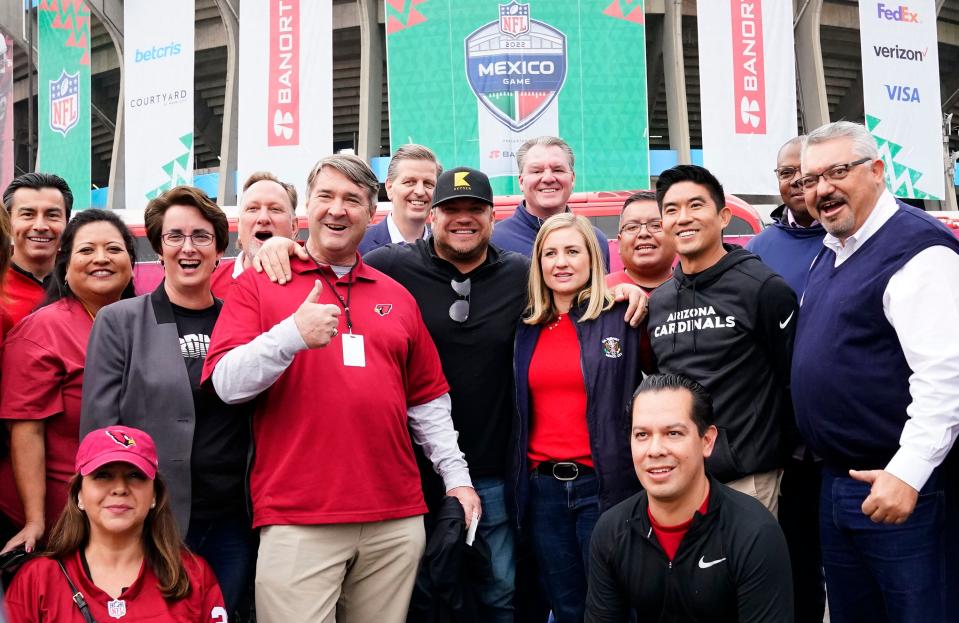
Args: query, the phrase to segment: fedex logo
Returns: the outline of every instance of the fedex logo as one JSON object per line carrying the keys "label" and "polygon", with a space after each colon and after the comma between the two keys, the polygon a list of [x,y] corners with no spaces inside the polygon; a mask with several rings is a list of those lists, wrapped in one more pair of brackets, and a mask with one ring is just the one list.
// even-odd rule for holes
{"label": "fedex logo", "polygon": [[878,17],[886,20],[911,23],[919,23],[919,17],[918,12],[910,11],[908,5],[901,5],[897,7],[891,8],[882,3],[878,3],[877,8]]}
{"label": "fedex logo", "polygon": [[733,60],[735,133],[740,134],[766,134],[766,116],[764,50],[761,0],[730,0],[732,33],[732,54]]}

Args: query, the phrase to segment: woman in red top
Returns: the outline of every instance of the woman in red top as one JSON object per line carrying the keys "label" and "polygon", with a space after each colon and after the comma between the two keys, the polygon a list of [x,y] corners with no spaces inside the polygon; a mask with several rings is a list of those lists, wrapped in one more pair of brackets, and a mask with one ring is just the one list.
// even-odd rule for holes
{"label": "woman in red top", "polygon": [[639,332],[623,321],[625,304],[615,304],[606,284],[600,248],[591,224],[583,217],[565,213],[546,219],[535,240],[529,280],[529,306],[516,334],[515,364],[519,437],[513,461],[517,512],[530,536],[556,623],[579,623],[584,617],[589,537],[601,511],[635,493],[639,487],[631,462],[626,407],[640,379]]}
{"label": "woman in red top", "polygon": [[31,552],[63,508],[79,437],[80,404],[88,337],[96,314],[105,305],[133,296],[132,267],[135,261],[135,239],[115,212],[92,209],[77,213],[64,230],[54,268],[51,285],[42,307],[27,317],[10,332],[4,345],[2,384],[0,388],[0,418],[9,421],[12,453],[0,461],[0,511],[20,530],[6,544],[3,551],[22,545]]}
{"label": "woman in red top", "polygon": [[[82,623],[90,618],[102,621],[185,623],[228,623],[219,586],[209,565],[201,558],[182,548],[164,483],[157,473],[156,446],[148,434],[133,428],[117,426],[90,431],[79,446],[67,504],[52,531],[47,553],[29,562],[17,573],[5,597],[10,623]],[[88,609],[85,617],[80,602]]]}

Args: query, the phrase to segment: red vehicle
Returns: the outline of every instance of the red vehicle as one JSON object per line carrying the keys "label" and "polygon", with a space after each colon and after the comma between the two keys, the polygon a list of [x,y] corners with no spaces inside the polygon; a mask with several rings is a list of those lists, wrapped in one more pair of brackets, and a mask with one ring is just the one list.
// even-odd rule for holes
{"label": "red vehicle", "polygon": [[[619,216],[624,202],[634,191],[600,191],[573,193],[567,203],[573,211],[586,217],[607,236],[610,250],[611,271],[620,271],[623,267],[619,254],[617,236],[619,224]],[[155,253],[147,241],[141,213],[137,215],[123,215],[137,240],[137,250],[138,264],[134,271],[138,294],[152,291],[162,278],[162,272]],[[724,232],[724,240],[729,243],[743,245],[762,230],[763,226],[758,212],[749,204],[736,196],[727,194],[726,202],[732,211],[732,220]],[[509,217],[522,199],[522,195],[502,195],[494,198],[495,219],[499,221]],[[230,226],[230,244],[223,257],[236,257],[237,215],[235,207],[225,207]],[[380,222],[390,211],[390,203],[381,203],[371,223]],[[307,218],[301,214],[298,218],[299,238],[305,239],[308,231]]]}

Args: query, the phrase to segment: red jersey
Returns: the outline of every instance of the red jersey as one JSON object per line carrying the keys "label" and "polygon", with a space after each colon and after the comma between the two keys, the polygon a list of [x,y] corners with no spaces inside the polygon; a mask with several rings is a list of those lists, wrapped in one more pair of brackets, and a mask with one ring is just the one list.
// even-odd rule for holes
{"label": "red jersey", "polygon": [[[48,527],[55,522],[65,503],[68,481],[75,474],[74,461],[79,443],[79,427],[83,376],[87,344],[93,321],[81,303],[70,297],[44,307],[28,316],[10,332],[4,346],[2,383],[0,387],[0,418],[8,420],[44,420],[45,427],[46,520]],[[0,509],[19,526],[25,519],[14,481],[9,456],[0,461]]]}
{"label": "red jersey", "polygon": [[[82,594],[94,619],[103,622],[119,620],[128,623],[227,623],[228,619],[222,594],[214,574],[206,561],[192,553],[183,550],[181,557],[190,582],[190,591],[185,598],[171,602],[166,600],[157,587],[158,581],[152,569],[144,563],[136,580],[115,600],[94,584],[85,571],[78,551],[63,562],[74,584]],[[26,563],[15,576],[6,595],[6,605],[10,623],[84,623],[84,618],[74,601],[67,581],[55,560],[45,557],[39,557]]]}
{"label": "red jersey", "polygon": [[222,300],[226,300],[228,292],[235,281],[233,274],[236,267],[234,258],[228,258],[226,259],[221,259],[220,263],[212,275],[210,284],[213,295]]}
{"label": "red jersey", "polygon": [[[692,524],[694,517],[680,524],[672,526],[665,526],[658,523],[653,516],[648,507],[647,514],[653,531],[656,535],[657,539],[670,561],[674,559],[682,540]],[[708,509],[709,495],[707,494],[703,502],[698,510],[699,514],[705,515]]]}
{"label": "red jersey", "polygon": [[[251,475],[254,527],[277,524],[298,525],[370,522],[407,517],[426,512],[407,423],[407,407],[428,403],[449,391],[436,350],[414,299],[401,285],[358,260],[351,274],[338,279],[331,269],[291,257],[292,279],[285,287],[270,282],[267,276],[248,269],[232,286],[213,333],[204,367],[203,382],[207,383],[216,364],[231,349],[246,344],[293,314],[309,295],[317,279],[326,279],[319,302],[343,307],[327,281],[348,304],[354,333],[364,337],[365,367],[344,366],[343,338],[334,338],[328,347],[299,351],[283,374],[258,398],[253,424],[256,453]],[[349,332],[346,313],[340,313],[338,330],[341,335]]]}
{"label": "red jersey", "polygon": [[39,305],[44,296],[44,286],[33,277],[12,263],[4,276],[2,305],[4,312],[2,321],[4,334],[13,326],[30,313]]}

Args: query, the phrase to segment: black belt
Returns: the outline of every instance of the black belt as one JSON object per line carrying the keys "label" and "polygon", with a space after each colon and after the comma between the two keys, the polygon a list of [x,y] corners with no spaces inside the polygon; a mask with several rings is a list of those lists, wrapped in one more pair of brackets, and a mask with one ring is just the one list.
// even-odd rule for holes
{"label": "black belt", "polygon": [[583,476],[594,473],[594,468],[571,461],[564,461],[562,462],[542,462],[535,468],[538,473],[551,476],[560,481],[571,481]]}

